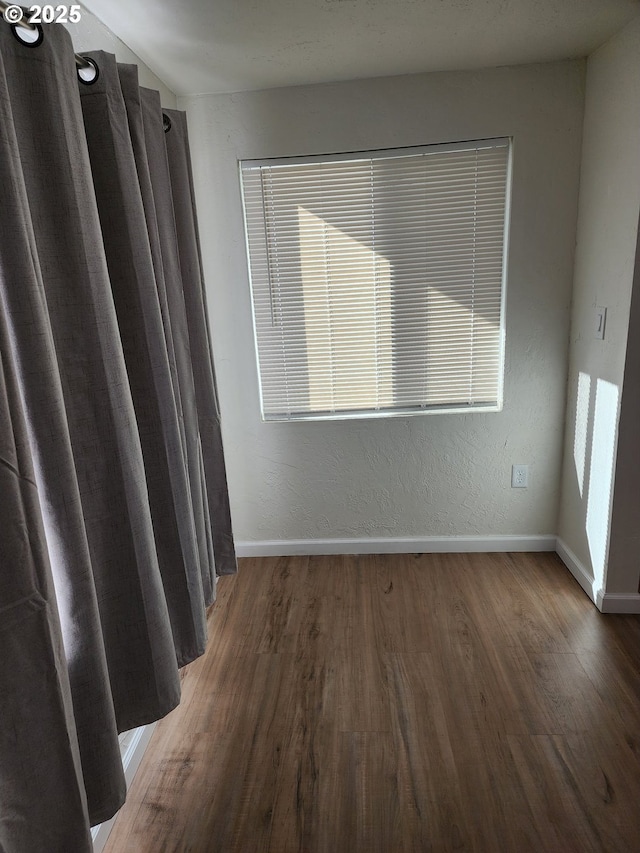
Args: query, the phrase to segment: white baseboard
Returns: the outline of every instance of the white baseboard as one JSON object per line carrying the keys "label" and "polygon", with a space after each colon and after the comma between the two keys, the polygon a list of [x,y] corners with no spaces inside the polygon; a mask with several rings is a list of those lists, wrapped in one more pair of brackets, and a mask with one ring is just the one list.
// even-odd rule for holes
{"label": "white baseboard", "polygon": [[596,596],[596,604],[598,608],[602,613],[611,614],[640,614],[640,594],[636,593],[625,594],[621,593],[606,593],[601,589]]}
{"label": "white baseboard", "polygon": [[556,537],[552,535],[506,536],[455,536],[404,538],[366,538],[242,541],[236,541],[236,552],[239,557],[258,557],[312,555],[368,554],[418,553],[503,552],[556,551]]}
{"label": "white baseboard", "polygon": [[[129,788],[137,771],[156,725],[156,722],[137,728],[131,738],[122,757],[127,789]],[[116,819],[117,813],[112,819],[92,828],[92,834],[94,853],[101,853],[107,841]]]}
{"label": "white baseboard", "polygon": [[596,606],[602,613],[613,614],[640,614],[640,593],[607,593],[601,588],[596,588],[596,584],[589,571],[570,548],[561,539],[557,538],[556,551],[573,576]]}
{"label": "white baseboard", "polygon": [[597,591],[595,588],[594,579],[589,571],[564,541],[558,536],[556,546],[556,552],[565,565],[582,588],[592,601],[597,607]]}

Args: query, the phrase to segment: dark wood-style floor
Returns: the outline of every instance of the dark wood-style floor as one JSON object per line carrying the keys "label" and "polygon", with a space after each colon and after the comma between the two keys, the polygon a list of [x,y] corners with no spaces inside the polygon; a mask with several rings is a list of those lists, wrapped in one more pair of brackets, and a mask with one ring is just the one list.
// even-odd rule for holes
{"label": "dark wood-style floor", "polygon": [[640,616],[601,616],[554,554],[452,554],[251,559],[241,561],[239,576],[223,578],[211,613],[209,652],[184,671],[182,705],[159,724],[107,846],[108,853],[232,853],[290,853],[421,853],[425,851],[628,853],[640,851]]}

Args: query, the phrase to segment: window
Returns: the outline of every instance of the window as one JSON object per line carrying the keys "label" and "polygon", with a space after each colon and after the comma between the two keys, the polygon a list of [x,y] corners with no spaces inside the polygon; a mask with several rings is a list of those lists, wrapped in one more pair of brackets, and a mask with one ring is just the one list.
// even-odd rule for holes
{"label": "window", "polygon": [[509,188],[510,141],[502,139],[355,154],[240,163],[263,420],[281,420],[376,416],[434,411],[500,410],[502,403],[506,229]]}

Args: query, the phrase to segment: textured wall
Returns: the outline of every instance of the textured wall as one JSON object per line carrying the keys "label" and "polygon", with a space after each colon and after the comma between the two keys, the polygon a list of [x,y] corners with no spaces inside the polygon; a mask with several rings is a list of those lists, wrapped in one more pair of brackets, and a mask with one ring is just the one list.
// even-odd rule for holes
{"label": "textured wall", "polygon": [[[584,63],[578,61],[473,72],[430,74],[227,95],[182,97],[179,105],[188,111],[230,486],[235,533],[239,540],[461,535],[544,534],[556,532],[583,105]],[[261,423],[237,162],[238,158],[256,158],[402,146],[513,135],[514,157],[511,239],[508,273],[505,403],[502,413],[415,416],[372,420],[281,424]],[[510,489],[510,467],[514,461],[531,465],[531,485],[526,491]]]}
{"label": "textured wall", "polygon": [[76,24],[65,24],[70,33],[75,51],[103,50],[114,54],[119,62],[134,64],[138,65],[140,85],[158,90],[161,96],[162,106],[169,108],[176,108],[176,96],[123,42],[94,15],[83,7],[81,20]]}
{"label": "textured wall", "polygon": [[[637,416],[640,407],[631,394],[640,384],[640,365],[632,358],[625,369],[640,201],[640,18],[592,55],[588,61],[584,132],[571,339],[566,438],[559,534],[593,576],[596,591],[606,585],[607,591],[636,591],[638,582],[638,489],[637,485],[638,455]],[[630,431],[620,449],[615,480],[616,510],[614,521],[613,562],[606,582],[618,423],[623,375]],[[593,333],[594,306],[608,306],[606,340],[596,340]],[[640,334],[640,318],[636,318],[634,332]]]}

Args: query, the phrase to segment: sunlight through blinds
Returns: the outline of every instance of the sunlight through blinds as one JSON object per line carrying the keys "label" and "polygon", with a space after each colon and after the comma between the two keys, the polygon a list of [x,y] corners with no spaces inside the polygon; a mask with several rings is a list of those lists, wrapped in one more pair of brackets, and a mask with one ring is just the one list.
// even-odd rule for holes
{"label": "sunlight through blinds", "polygon": [[504,139],[318,158],[240,162],[263,419],[269,420],[365,416],[476,409],[495,410],[501,408],[504,337],[504,302],[510,142]]}

